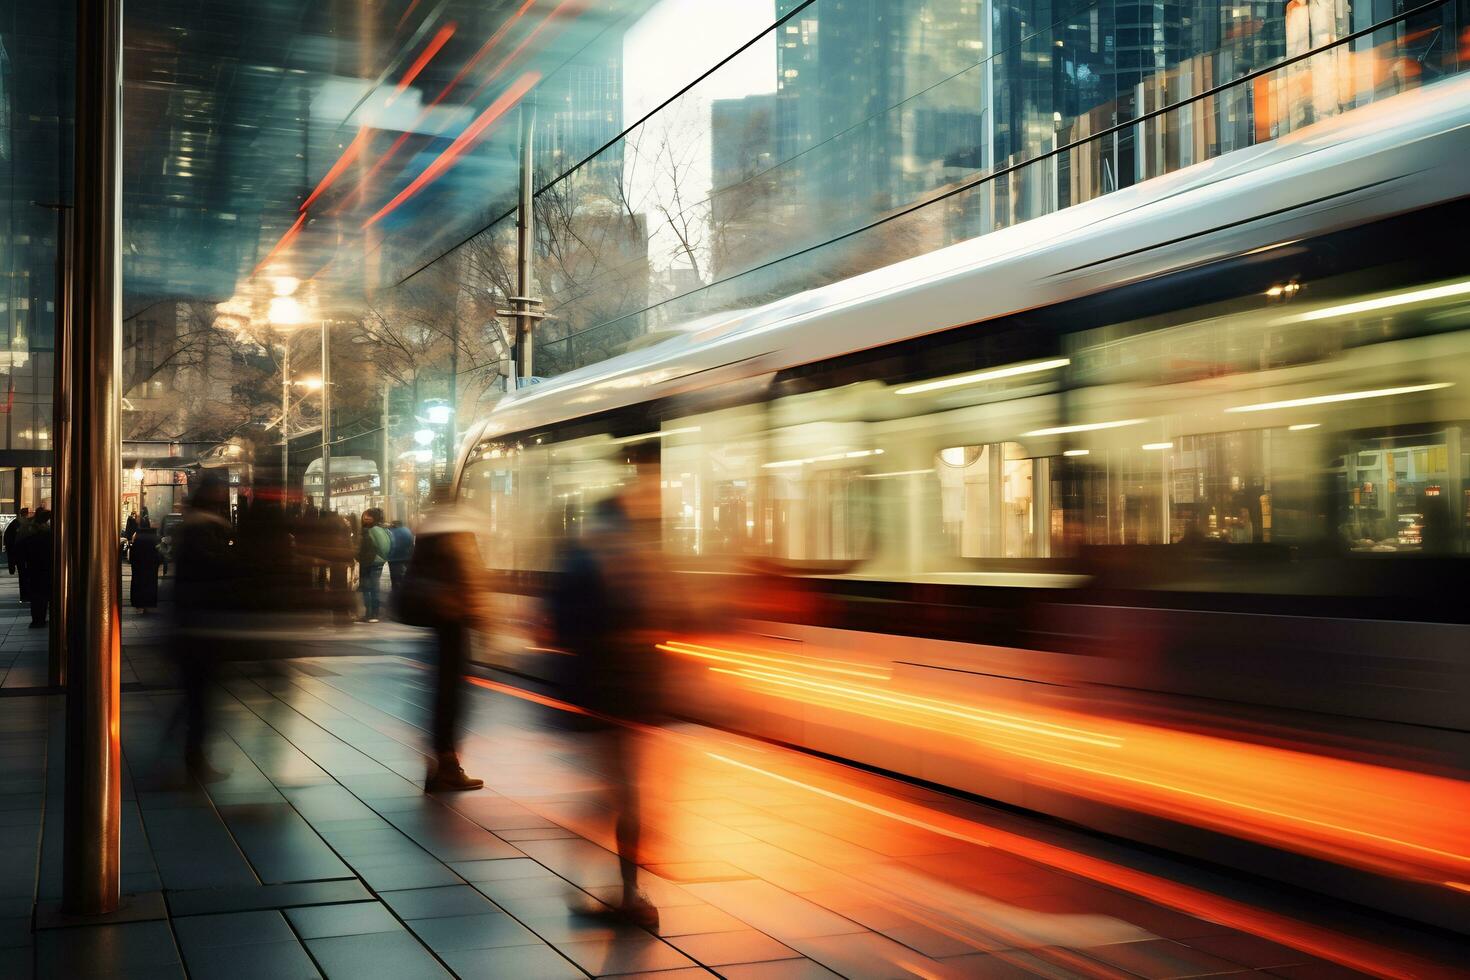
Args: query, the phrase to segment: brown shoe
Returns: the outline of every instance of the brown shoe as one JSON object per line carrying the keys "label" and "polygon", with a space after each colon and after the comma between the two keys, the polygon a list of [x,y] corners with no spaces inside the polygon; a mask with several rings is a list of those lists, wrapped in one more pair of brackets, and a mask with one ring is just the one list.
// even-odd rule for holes
{"label": "brown shoe", "polygon": [[425,782],[425,793],[446,791],[468,791],[480,789],[484,784],[484,780],[467,776],[455,755],[449,754],[441,757],[428,775]]}

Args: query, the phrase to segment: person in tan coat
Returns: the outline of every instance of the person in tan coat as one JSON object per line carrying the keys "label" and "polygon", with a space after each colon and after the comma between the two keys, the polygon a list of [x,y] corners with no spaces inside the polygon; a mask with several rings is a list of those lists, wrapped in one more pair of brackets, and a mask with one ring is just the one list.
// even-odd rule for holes
{"label": "person in tan coat", "polygon": [[478,550],[475,521],[453,503],[448,486],[435,488],[432,509],[421,526],[399,598],[399,618],[405,623],[433,628],[436,642],[436,685],[432,731],[433,760],[425,781],[425,792],[474,790],[483,787],[483,780],[466,775],[460,763],[458,749],[465,673],[471,629],[488,629],[491,624],[490,581]]}

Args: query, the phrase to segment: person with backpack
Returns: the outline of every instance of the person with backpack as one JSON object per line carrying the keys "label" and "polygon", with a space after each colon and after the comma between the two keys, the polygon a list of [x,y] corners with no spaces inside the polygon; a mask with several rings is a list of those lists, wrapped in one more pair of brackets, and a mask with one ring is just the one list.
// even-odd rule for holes
{"label": "person with backpack", "polygon": [[432,507],[420,531],[396,601],[398,619],[409,625],[433,628],[436,648],[436,688],[432,734],[434,758],[425,779],[425,793],[481,789],[483,780],[466,775],[459,760],[458,748],[464,679],[471,629],[488,629],[492,623],[490,581],[478,549],[475,520],[455,507],[449,487],[442,485],[433,490]]}
{"label": "person with backpack", "polygon": [[411,530],[400,521],[393,521],[388,529],[392,546],[387,559],[390,581],[390,594],[394,605],[398,602],[402,584],[414,547],[415,539]]}
{"label": "person with backpack", "polygon": [[641,833],[639,778],[641,747],[637,729],[662,723],[665,712],[661,656],[656,647],[684,617],[663,558],[660,536],[662,509],[658,447],[634,445],[619,455],[626,477],[618,494],[598,504],[581,538],[568,540],[561,549],[554,585],[548,598],[557,647],[571,656],[564,697],[590,714],[590,744],[607,778],[607,807],[616,814],[616,840],[623,892],[613,914],[648,929],[658,928],[659,912],[638,886]]}
{"label": "person with backpack", "polygon": [[383,525],[383,512],[376,508],[369,508],[362,514],[357,556],[359,567],[359,590],[363,596],[364,613],[360,623],[380,623],[381,592],[380,587],[383,568],[391,551],[392,543],[387,530]]}

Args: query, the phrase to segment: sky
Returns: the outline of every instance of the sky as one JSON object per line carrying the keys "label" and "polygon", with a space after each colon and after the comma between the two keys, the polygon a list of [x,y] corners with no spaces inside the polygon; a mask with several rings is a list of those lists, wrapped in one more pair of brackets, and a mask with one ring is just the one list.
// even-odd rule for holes
{"label": "sky", "polygon": [[[630,126],[757,35],[760,39],[656,116],[639,145],[651,151],[665,138],[677,145],[682,167],[678,190],[685,201],[700,202],[708,198],[711,188],[710,102],[776,91],[776,36],[769,30],[775,18],[775,0],[659,0],[623,38],[624,127]],[[672,188],[666,175],[646,161],[625,160],[629,198],[636,203],[670,199]],[[656,213],[650,213],[649,252],[655,271],[670,267],[669,254],[677,245]],[[703,267],[708,268],[708,248],[699,250]]]}

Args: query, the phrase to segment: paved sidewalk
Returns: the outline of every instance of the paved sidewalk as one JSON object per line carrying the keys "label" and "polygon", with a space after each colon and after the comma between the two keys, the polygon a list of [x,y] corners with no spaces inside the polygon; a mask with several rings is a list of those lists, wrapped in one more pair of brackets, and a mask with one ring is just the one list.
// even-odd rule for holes
{"label": "paved sidewalk", "polygon": [[485,791],[431,798],[421,793],[431,677],[415,655],[416,631],[392,625],[300,632],[282,651],[314,656],[231,668],[223,678],[212,763],[229,777],[204,786],[189,779],[179,761],[181,699],[160,656],[161,619],[125,615],[123,886],[136,909],[157,906],[153,920],[31,931],[33,903],[58,897],[62,757],[61,698],[41,692],[46,666],[8,582],[0,578],[0,695],[0,976],[245,978],[576,977],[651,973],[668,980],[714,973],[729,978],[908,977],[1162,977],[1252,973],[1305,978],[1355,974],[1301,949],[1330,950],[1364,967],[1410,964],[1448,973],[1452,950],[1337,911],[1324,924],[1258,900],[1243,887],[1048,825],[790,751],[693,726],[646,735],[646,882],[663,915],[658,935],[582,913],[619,893],[611,816],[600,803],[601,778],[583,736],[567,732],[556,709],[492,680],[481,680],[470,697],[465,767],[488,781]]}

